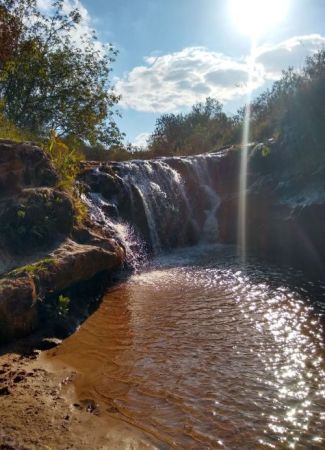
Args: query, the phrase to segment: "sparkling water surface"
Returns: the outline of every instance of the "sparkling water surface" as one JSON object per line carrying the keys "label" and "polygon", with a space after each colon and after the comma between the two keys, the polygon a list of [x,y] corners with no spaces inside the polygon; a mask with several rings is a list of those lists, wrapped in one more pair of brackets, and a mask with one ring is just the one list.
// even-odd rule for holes
{"label": "sparkling water surface", "polygon": [[324,282],[307,280],[302,273],[249,260],[244,271],[232,248],[212,245],[181,250],[155,259],[146,268],[108,290],[99,308],[80,328],[59,347],[49,353],[50,358],[70,365],[77,370],[76,387],[80,399],[94,399],[106,413],[122,419],[155,436],[161,443],[161,448],[192,449],[325,449],[325,383],[323,315],[325,296]]}

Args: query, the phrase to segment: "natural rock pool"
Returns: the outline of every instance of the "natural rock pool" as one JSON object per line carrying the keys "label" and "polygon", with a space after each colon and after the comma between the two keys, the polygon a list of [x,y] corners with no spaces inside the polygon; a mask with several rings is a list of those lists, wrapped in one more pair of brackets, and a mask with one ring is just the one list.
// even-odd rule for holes
{"label": "natural rock pool", "polygon": [[324,310],[325,286],[320,282],[305,281],[301,273],[251,261],[244,271],[238,262],[232,248],[215,245],[182,250],[155,259],[143,270],[109,289],[97,311],[70,337],[47,355],[51,362],[72,366],[77,372],[75,384],[79,399],[94,399],[102,411],[132,424],[157,438],[163,449],[240,449],[322,449],[325,444],[325,383],[323,314]]}

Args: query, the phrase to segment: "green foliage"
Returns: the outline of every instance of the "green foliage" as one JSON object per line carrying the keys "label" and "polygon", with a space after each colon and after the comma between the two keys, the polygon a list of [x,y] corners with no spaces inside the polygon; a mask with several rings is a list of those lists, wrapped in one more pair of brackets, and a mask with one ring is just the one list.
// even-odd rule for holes
{"label": "green foliage", "polygon": [[[274,138],[281,146],[283,168],[308,173],[325,167],[325,153],[324,149],[325,135],[325,106],[324,102],[325,94],[325,48],[306,59],[306,64],[302,71],[296,71],[291,68],[283,72],[281,79],[275,82],[271,89],[267,90],[254,100],[250,106],[251,112],[250,137],[251,141],[266,141],[270,138]],[[149,151],[138,154],[137,152],[129,153],[129,157],[144,157],[176,155],[189,155],[209,151],[214,151],[222,147],[240,142],[245,114],[245,107],[241,108],[235,116],[229,117],[222,110],[221,104],[216,100],[208,98],[205,103],[194,105],[191,112],[187,114],[164,114],[157,120],[155,129],[149,140]],[[267,157],[270,153],[270,147],[264,145],[260,152],[262,156]],[[123,151],[119,151],[118,156],[124,157]]]}
{"label": "green foliage", "polygon": [[110,45],[104,47],[99,45],[94,34],[83,37],[82,45],[78,46],[73,37],[73,31],[82,19],[77,8],[66,14],[63,0],[53,1],[50,15],[40,13],[35,0],[2,0],[0,10],[0,43],[2,47],[0,51],[0,99],[3,106],[2,111],[4,116],[10,123],[43,139],[53,130],[60,136],[67,136],[77,142],[84,141],[93,144],[100,142],[106,145],[120,142],[121,136],[114,120],[114,107],[120,98],[113,92],[109,79],[112,63],[116,55],[115,49]]}
{"label": "green foliage", "polygon": [[253,140],[265,140],[271,137],[275,137],[281,145],[283,152],[282,156],[285,167],[289,166],[293,169],[312,174],[321,167],[325,167],[325,153],[324,149],[325,135],[325,106],[324,102],[325,94],[325,48],[306,59],[305,67],[299,73],[291,68],[283,72],[281,79],[274,83],[273,87],[257,98],[251,105],[252,119],[251,127]]}
{"label": "green foliage", "polygon": [[32,134],[26,131],[21,130],[11,122],[7,119],[5,117],[2,112],[1,103],[0,101],[0,139],[5,139],[19,142],[24,141],[33,140],[33,138]]}
{"label": "green foliage", "polygon": [[56,294],[51,294],[50,296],[42,300],[39,305],[39,311],[41,316],[43,320],[52,322],[55,321],[61,321],[66,319],[69,314],[70,310],[71,298],[63,294],[58,295]]}
{"label": "green foliage", "polygon": [[263,157],[266,157],[270,155],[271,151],[270,147],[266,145],[263,145],[262,150],[261,148],[261,153]]}
{"label": "green foliage", "polygon": [[71,302],[70,298],[61,294],[62,295],[59,295],[57,302],[57,307],[58,315],[61,316],[65,317],[68,315],[69,311],[70,302]]}
{"label": "green foliage", "polygon": [[41,271],[43,272],[51,269],[55,263],[55,259],[53,258],[45,258],[35,263],[19,267],[10,273],[9,276],[11,275],[15,276],[23,273],[27,273],[33,277],[37,278],[38,273]]}
{"label": "green foliage", "polygon": [[84,159],[84,155],[79,151],[73,148],[71,148],[61,139],[57,135],[54,130],[51,130],[49,138],[47,142],[43,146],[44,150],[48,153],[60,178],[59,187],[66,189],[72,189],[74,185],[75,180],[79,170],[80,161]]}
{"label": "green foliage", "polygon": [[130,144],[126,145],[116,145],[112,146],[108,149],[102,146],[89,147],[85,146],[83,149],[83,152],[87,160],[106,161],[125,161],[133,159],[146,159],[155,157],[155,155],[152,151],[148,150],[141,150],[134,146]]}
{"label": "green foliage", "polygon": [[153,156],[182,155],[189,155],[216,150],[226,145],[231,144],[236,140],[236,129],[237,125],[233,118],[227,116],[222,110],[222,105],[216,100],[208,97],[204,103],[199,103],[193,106],[191,112],[187,114],[164,114],[157,120],[155,129],[149,140],[149,150]]}
{"label": "green foliage", "polygon": [[[79,192],[77,190],[75,182],[80,169],[80,161],[86,158],[83,153],[75,149],[70,147],[57,136],[53,129],[51,130],[49,139],[43,146],[44,150],[48,153],[60,178],[59,187],[70,193],[74,205],[75,213],[75,219],[76,223],[81,223],[86,218],[88,210],[86,205],[80,198]],[[57,197],[56,201],[60,201],[61,199]]]}

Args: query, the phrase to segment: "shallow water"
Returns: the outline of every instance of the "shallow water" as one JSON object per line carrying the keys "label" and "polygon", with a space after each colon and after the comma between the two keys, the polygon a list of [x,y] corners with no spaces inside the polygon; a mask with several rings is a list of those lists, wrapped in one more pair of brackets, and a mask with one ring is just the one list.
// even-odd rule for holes
{"label": "shallow water", "polygon": [[231,249],[211,246],[184,250],[157,259],[143,271],[109,289],[99,309],[83,324],[79,330],[48,355],[52,361],[64,362],[77,369],[76,388],[80,399],[95,399],[103,410],[136,426],[159,439],[162,448],[193,449],[253,449],[276,448],[318,449],[325,448],[325,380],[322,302],[325,297],[325,288],[321,282],[304,281],[301,273],[281,270],[251,261],[243,272]]}

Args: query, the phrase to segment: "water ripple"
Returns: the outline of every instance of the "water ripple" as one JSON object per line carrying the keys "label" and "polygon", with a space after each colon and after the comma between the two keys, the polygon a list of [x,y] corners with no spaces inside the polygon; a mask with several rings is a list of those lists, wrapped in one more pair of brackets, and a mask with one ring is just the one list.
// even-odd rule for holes
{"label": "water ripple", "polygon": [[215,249],[213,254],[203,247],[197,255],[189,251],[157,259],[154,266],[109,290],[99,310],[85,322],[78,332],[65,341],[61,347],[50,352],[50,356],[74,366],[80,374],[75,383],[80,397],[95,398],[101,405],[114,405],[114,409],[121,418],[153,434],[171,448],[184,449],[269,449],[319,449],[324,448],[324,420],[325,376],[322,316],[321,312],[325,289],[321,282],[301,281],[301,273],[280,270],[251,262],[244,272],[236,260]]}

